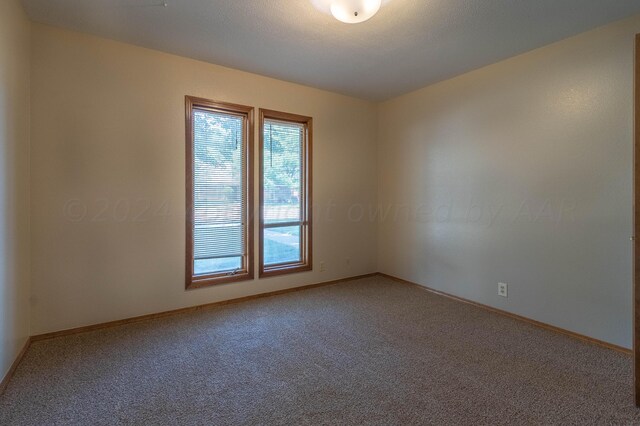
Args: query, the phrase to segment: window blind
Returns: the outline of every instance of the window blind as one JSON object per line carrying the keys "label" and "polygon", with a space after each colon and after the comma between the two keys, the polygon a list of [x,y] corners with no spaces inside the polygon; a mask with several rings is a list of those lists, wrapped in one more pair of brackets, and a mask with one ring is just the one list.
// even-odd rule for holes
{"label": "window blind", "polygon": [[245,143],[245,118],[239,115],[203,109],[194,109],[192,118],[193,128],[193,173],[194,227],[193,231],[194,275],[202,275],[229,272],[242,268],[247,249],[246,203],[247,203]]}

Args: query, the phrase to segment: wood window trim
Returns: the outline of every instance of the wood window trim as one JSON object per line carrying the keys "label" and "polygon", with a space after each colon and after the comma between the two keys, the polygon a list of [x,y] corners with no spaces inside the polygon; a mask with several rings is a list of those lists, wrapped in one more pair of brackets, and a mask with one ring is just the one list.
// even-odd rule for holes
{"label": "wood window trim", "polygon": [[634,401],[636,406],[640,408],[640,245],[640,135],[640,33],[635,36],[634,57],[634,173],[633,178],[634,184],[633,215],[634,219],[632,240],[633,260],[633,318],[634,382]]}
{"label": "wood window trim", "polygon": [[[186,140],[186,217],[186,263],[185,286],[186,290],[190,290],[254,279],[254,165],[253,161],[254,153],[254,107],[216,101],[192,96],[185,96],[185,102],[186,124],[185,128]],[[198,276],[194,276],[194,237],[193,233],[194,217],[194,140],[192,118],[194,108],[243,116],[245,120],[245,127],[246,183],[247,197],[246,210],[247,224],[246,228],[247,250],[245,257],[243,270],[233,274],[221,273]]]}
{"label": "wood window trim", "polygon": [[[264,278],[288,274],[311,271],[313,267],[312,260],[312,227],[312,184],[313,170],[312,166],[313,138],[313,118],[295,114],[260,108],[259,113],[259,244],[259,277]],[[305,231],[301,237],[302,261],[298,262],[264,266],[264,230],[273,226],[264,224],[264,122],[268,119],[300,124],[304,125],[306,131],[305,137],[303,161],[304,165],[303,185],[305,196],[302,205],[302,212],[301,222]],[[275,226],[283,226],[282,223]]]}

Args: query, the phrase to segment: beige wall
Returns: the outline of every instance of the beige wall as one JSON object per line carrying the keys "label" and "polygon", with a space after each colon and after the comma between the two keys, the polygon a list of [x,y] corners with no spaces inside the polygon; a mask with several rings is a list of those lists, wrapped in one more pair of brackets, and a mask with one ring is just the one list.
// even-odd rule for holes
{"label": "beige wall", "polygon": [[[346,214],[351,203],[376,203],[376,105],[335,94],[86,35],[34,24],[32,35],[33,50],[32,101],[32,285],[33,289],[32,334],[42,333],[324,281],[376,271],[376,225],[370,222],[350,222]],[[316,216],[314,231],[314,272],[252,281],[186,292],[184,288],[184,238],[185,166],[184,95],[196,96],[307,115],[314,117],[314,200]],[[326,262],[326,272],[319,272],[319,261]]]}
{"label": "beige wall", "polygon": [[[379,226],[379,270],[446,292],[630,348],[631,344],[632,318],[631,236],[632,228],[632,183],[633,63],[634,35],[640,31],[640,18],[636,17],[598,29],[383,103],[380,107],[379,176],[379,202],[393,211]],[[497,296],[497,282],[509,283],[509,298]]]}
{"label": "beige wall", "polygon": [[29,335],[29,134],[29,75],[30,71],[29,24],[18,0],[5,0],[0,3],[0,380],[4,377]]}
{"label": "beige wall", "polygon": [[[640,29],[640,18],[632,18],[543,48],[377,105],[330,93],[34,23],[32,33],[32,289],[32,334],[41,333],[367,273],[379,270],[447,292],[623,346],[631,346],[631,244],[632,207],[633,38]],[[184,128],[183,99],[186,94],[309,115],[315,118],[314,189],[316,220],[314,232],[315,272],[184,292]],[[383,218],[376,227],[367,208],[380,201]],[[509,299],[497,297],[497,282],[509,283]],[[325,260],[328,271],[321,273],[316,266]]]}

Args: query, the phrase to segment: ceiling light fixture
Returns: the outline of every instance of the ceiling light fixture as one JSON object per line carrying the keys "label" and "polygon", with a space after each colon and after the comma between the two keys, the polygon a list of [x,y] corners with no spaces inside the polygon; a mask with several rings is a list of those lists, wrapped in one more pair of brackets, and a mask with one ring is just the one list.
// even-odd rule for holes
{"label": "ceiling light fixture", "polygon": [[379,10],[382,4],[382,0],[312,0],[315,6],[322,11],[329,12],[338,20],[345,23],[354,24],[366,21],[373,17]]}

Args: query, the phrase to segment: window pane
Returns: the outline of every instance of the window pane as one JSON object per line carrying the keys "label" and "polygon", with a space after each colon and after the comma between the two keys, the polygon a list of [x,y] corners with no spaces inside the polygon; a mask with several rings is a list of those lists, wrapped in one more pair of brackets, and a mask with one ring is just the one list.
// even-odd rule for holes
{"label": "window pane", "polygon": [[228,258],[196,260],[194,261],[194,275],[204,275],[214,273],[221,271],[233,271],[242,267],[242,257],[232,257]]}
{"label": "window pane", "polygon": [[300,236],[300,226],[287,226],[289,227],[268,228],[264,230],[264,261],[265,265],[271,265],[275,264],[296,262],[301,261],[301,252],[300,247],[301,243]]}
{"label": "window pane", "polygon": [[244,183],[245,165],[244,153],[243,117],[212,111],[195,109],[193,113],[194,153],[194,274],[199,275],[230,271],[242,268],[242,258],[245,253],[245,213],[246,191]]}
{"label": "window pane", "polygon": [[264,201],[264,220],[265,224],[300,221],[301,217],[302,172],[301,168],[302,160],[302,145],[304,133],[304,126],[293,123],[288,123],[266,120],[264,127],[263,165],[264,181],[263,193]]}

